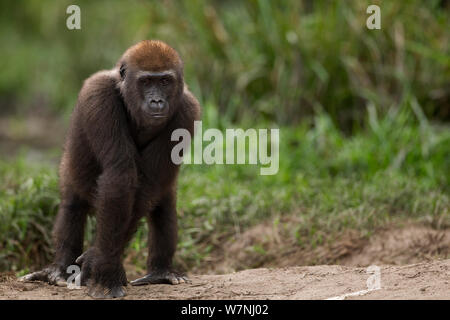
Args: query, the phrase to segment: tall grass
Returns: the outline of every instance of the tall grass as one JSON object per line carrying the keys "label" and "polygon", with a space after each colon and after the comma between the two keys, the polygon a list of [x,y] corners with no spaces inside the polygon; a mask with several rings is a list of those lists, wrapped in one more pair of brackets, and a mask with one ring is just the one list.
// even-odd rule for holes
{"label": "tall grass", "polygon": [[[65,27],[66,9],[71,1],[57,1],[1,2],[0,37],[5,45],[2,51],[2,72],[0,76],[0,108],[46,109],[71,111],[83,79],[99,69],[112,67],[123,51],[132,44],[145,38],[158,38],[166,41],[180,51],[186,66],[186,79],[205,107],[207,112],[225,123],[240,121],[268,121],[280,124],[296,124],[307,115],[326,111],[338,127],[350,132],[362,125],[366,106],[371,105],[381,115],[398,106],[405,97],[412,96],[423,109],[426,116],[441,120],[448,120],[450,116],[450,61],[449,48],[450,12],[437,1],[327,1],[201,1],[133,1],[125,6],[121,2],[80,1],[82,16],[82,30],[70,31]],[[372,2],[381,6],[382,30],[368,30],[365,25],[368,16],[365,10]]]}
{"label": "tall grass", "polygon": [[[184,165],[180,176],[178,198],[180,237],[176,263],[186,269],[200,265],[209,254],[227,238],[232,237],[252,225],[282,216],[296,215],[300,222],[288,227],[299,246],[316,246],[332,240],[344,230],[355,230],[368,235],[379,227],[409,221],[428,224],[436,228],[450,228],[449,172],[450,168],[450,131],[428,123],[414,107],[415,101],[407,100],[393,113],[382,117],[370,112],[367,121],[368,127],[351,137],[346,137],[325,113],[314,117],[312,126],[305,124],[295,128],[280,127],[280,169],[276,176],[259,176],[259,167],[247,165]],[[51,256],[50,232],[59,201],[55,168],[40,166],[35,168],[22,160],[11,162],[0,162],[0,270],[19,269],[46,264]],[[143,267],[145,261],[147,228],[143,223],[128,249],[135,253],[133,262]],[[91,219],[85,244],[91,241],[95,225]]]}
{"label": "tall grass", "polygon": [[[302,223],[289,227],[299,246],[316,245],[332,239],[344,229],[355,229],[368,234],[380,226],[407,220],[428,223],[437,228],[449,228],[450,132],[446,121],[450,120],[450,11],[441,1],[357,1],[304,0],[300,1],[201,1],[131,1],[126,4],[116,1],[77,1],[81,9],[82,30],[69,31],[66,27],[66,8],[72,1],[30,0],[0,3],[0,68],[0,114],[43,113],[70,114],[83,80],[100,69],[111,68],[126,48],[142,39],[157,38],[166,41],[180,52],[185,62],[185,79],[202,104],[204,128],[280,126],[280,169],[276,176],[259,176],[259,168],[254,166],[184,166],[181,173],[179,190],[180,242],[176,262],[186,270],[202,262],[225,237],[230,237],[253,224],[285,215],[297,215]],[[42,163],[33,164],[22,157],[8,161],[0,158],[0,270],[17,270],[45,265],[51,257],[50,229],[59,203],[56,170],[53,166]],[[381,8],[381,30],[369,30],[365,27],[368,4],[378,4]],[[143,262],[147,228],[142,226],[130,246],[131,251],[137,252],[136,263]],[[87,243],[91,242],[96,223],[89,220]]]}

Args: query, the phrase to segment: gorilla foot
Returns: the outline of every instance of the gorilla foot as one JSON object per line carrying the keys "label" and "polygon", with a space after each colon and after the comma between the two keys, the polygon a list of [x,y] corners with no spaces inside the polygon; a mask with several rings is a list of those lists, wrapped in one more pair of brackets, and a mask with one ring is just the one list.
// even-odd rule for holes
{"label": "gorilla foot", "polygon": [[25,282],[43,281],[52,285],[61,286],[67,286],[67,284],[64,273],[60,269],[59,267],[54,266],[50,266],[42,270],[34,272],[26,275],[19,278],[18,281]]}
{"label": "gorilla foot", "polygon": [[136,286],[152,284],[174,284],[189,283],[191,282],[188,277],[169,271],[153,271],[145,276],[130,282],[131,286]]}
{"label": "gorilla foot", "polygon": [[126,296],[126,290],[121,286],[117,286],[110,288],[104,287],[98,284],[93,286],[89,286],[88,295],[96,299],[107,299],[118,298]]}

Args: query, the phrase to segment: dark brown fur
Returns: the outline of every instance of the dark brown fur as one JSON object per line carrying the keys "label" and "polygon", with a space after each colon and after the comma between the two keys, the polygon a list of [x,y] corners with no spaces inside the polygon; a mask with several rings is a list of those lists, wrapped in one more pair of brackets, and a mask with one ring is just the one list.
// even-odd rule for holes
{"label": "dark brown fur", "polygon": [[[170,156],[172,148],[176,142],[171,141],[172,130],[185,127],[193,135],[194,120],[199,119],[200,105],[184,84],[182,68],[183,64],[176,51],[161,41],[142,41],[125,52],[115,69],[98,72],[86,80],[80,92],[76,107],[73,113],[60,167],[61,203],[54,228],[55,260],[50,269],[56,279],[65,273],[68,266],[77,262],[82,265],[82,283],[88,285],[92,296],[102,296],[101,292],[110,292],[127,283],[122,263],[122,257],[125,246],[136,230],[138,221],[143,217],[147,217],[149,226],[149,244],[148,273],[153,276],[147,283],[172,282],[175,276],[171,271],[171,265],[177,242],[176,201],[176,182],[179,166],[172,163]],[[126,69],[126,77],[133,77],[138,70],[157,71],[172,69],[177,73],[176,93],[171,102],[171,116],[163,123],[149,125],[137,107],[139,97],[136,88],[129,88],[121,79],[119,70],[123,65]],[[97,226],[95,244],[77,260],[83,250],[84,226],[88,212],[96,212]],[[52,283],[50,274],[47,280]]]}

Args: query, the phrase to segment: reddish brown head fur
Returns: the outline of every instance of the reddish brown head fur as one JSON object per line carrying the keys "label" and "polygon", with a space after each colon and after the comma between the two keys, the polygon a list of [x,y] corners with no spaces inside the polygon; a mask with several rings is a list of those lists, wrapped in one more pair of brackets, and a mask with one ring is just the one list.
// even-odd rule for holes
{"label": "reddish brown head fur", "polygon": [[175,50],[164,42],[157,40],[144,40],[129,48],[124,54],[121,61],[126,61],[128,66],[136,67],[141,70],[152,71],[161,71],[171,69],[178,70],[182,68],[182,60]]}

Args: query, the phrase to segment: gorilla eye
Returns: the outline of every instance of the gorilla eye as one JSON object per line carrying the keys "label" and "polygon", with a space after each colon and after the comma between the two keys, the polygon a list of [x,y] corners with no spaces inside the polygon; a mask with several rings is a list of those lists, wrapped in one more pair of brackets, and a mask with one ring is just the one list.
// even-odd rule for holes
{"label": "gorilla eye", "polygon": [[160,84],[164,86],[166,86],[170,84],[170,79],[166,77],[164,79],[163,77],[160,81]]}
{"label": "gorilla eye", "polygon": [[152,81],[151,78],[147,77],[148,78],[144,78],[142,81],[144,85],[150,85]]}
{"label": "gorilla eye", "polygon": [[120,70],[119,71],[121,79],[123,80],[125,76],[125,66],[123,63],[120,67]]}

